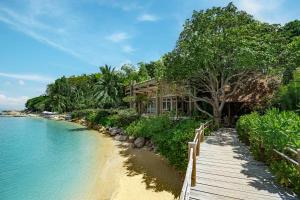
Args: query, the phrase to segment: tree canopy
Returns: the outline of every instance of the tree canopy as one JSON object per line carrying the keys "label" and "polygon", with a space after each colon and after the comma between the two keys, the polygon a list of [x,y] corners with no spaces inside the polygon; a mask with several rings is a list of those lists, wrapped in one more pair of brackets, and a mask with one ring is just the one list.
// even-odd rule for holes
{"label": "tree canopy", "polygon": [[[205,102],[213,107],[213,116],[217,124],[219,124],[222,110],[227,97],[235,93],[238,87],[242,87],[248,77],[255,73],[264,73],[269,69],[277,66],[278,60],[278,55],[281,50],[282,39],[278,33],[278,26],[260,22],[256,20],[250,15],[243,11],[239,11],[231,2],[225,7],[214,7],[205,11],[194,11],[192,18],[187,20],[178,40],[175,48],[167,57],[167,62],[166,75],[169,80],[180,81],[192,88],[196,89],[196,94],[201,93],[207,95],[199,97],[193,94],[193,100]],[[199,110],[211,116],[211,114],[203,110],[198,106]],[[230,87],[230,93],[225,89]]]}

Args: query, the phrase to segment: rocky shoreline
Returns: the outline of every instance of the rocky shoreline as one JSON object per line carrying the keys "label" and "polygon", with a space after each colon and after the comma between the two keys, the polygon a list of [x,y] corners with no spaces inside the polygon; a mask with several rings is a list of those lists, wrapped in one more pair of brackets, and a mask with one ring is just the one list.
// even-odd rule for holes
{"label": "rocky shoreline", "polygon": [[138,137],[130,136],[126,135],[124,130],[120,128],[116,127],[106,127],[99,125],[93,125],[84,119],[71,119],[69,115],[67,114],[61,114],[45,115],[42,113],[35,114],[33,113],[28,113],[21,111],[1,111],[0,116],[5,117],[40,117],[48,119],[56,120],[61,121],[67,121],[76,123],[86,127],[97,131],[101,133],[109,136],[113,138],[118,141],[127,143],[133,148],[144,148],[150,151],[152,151],[157,152],[157,148],[152,141],[147,139],[143,137]]}
{"label": "rocky shoreline", "polygon": [[128,143],[130,147],[135,148],[143,148],[148,150],[151,151],[157,152],[157,148],[152,141],[147,139],[143,137],[138,137],[130,136],[126,135],[125,131],[123,129],[116,127],[105,127],[101,125],[94,125],[90,123],[83,119],[74,119],[69,121],[76,123],[77,123],[88,128],[98,131],[100,133],[107,135],[111,137],[115,140],[122,142]]}

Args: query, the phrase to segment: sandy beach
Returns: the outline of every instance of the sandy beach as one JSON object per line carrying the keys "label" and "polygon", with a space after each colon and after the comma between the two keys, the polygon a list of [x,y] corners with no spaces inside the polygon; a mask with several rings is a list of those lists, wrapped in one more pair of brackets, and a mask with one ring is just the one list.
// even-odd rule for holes
{"label": "sandy beach", "polygon": [[95,176],[94,180],[91,180],[92,187],[88,195],[83,199],[98,200],[134,200],[136,199],[153,200],[157,199],[162,200],[170,200],[175,199],[178,197],[181,186],[181,176],[176,170],[169,166],[167,162],[160,156],[143,149],[135,149],[129,148],[126,144],[118,142],[107,136],[101,134],[102,144],[95,156],[100,156],[98,165],[94,170]]}

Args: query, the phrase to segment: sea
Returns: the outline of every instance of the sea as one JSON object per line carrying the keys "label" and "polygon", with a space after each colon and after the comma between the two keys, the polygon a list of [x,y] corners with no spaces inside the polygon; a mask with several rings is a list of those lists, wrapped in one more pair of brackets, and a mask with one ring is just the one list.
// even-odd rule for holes
{"label": "sea", "polygon": [[98,162],[97,152],[101,143],[101,139],[95,131],[90,131],[79,125],[70,122],[47,120],[46,119],[25,117],[21,118],[11,117],[0,117],[0,200],[60,200],[77,199],[84,200],[95,177],[93,173]]}

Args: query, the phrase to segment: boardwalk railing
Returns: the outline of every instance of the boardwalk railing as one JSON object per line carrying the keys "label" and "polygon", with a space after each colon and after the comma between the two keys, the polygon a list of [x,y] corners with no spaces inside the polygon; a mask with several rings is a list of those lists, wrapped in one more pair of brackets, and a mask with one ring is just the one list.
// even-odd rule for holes
{"label": "boardwalk railing", "polygon": [[191,187],[192,187],[196,185],[196,157],[199,156],[200,152],[200,144],[204,139],[204,130],[209,126],[210,122],[211,121],[208,121],[200,126],[199,128],[195,130],[195,136],[192,142],[188,142],[188,164],[186,172],[185,178],[181,192],[180,199],[181,200],[189,199],[190,186]]}
{"label": "boardwalk railing", "polygon": [[280,152],[275,149],[272,150],[277,154],[291,163],[297,166],[298,166],[299,174],[300,172],[300,149],[295,150],[289,147],[286,147],[285,150],[295,155],[296,157],[297,155],[297,160],[294,159],[281,152]]}

